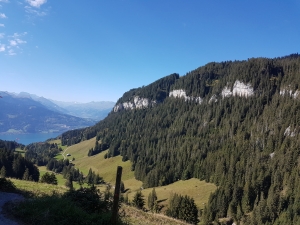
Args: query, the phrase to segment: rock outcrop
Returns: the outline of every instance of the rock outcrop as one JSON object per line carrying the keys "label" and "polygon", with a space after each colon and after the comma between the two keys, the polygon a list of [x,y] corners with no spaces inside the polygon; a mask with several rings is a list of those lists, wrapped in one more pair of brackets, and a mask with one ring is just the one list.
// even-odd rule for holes
{"label": "rock outcrop", "polygon": [[299,90],[294,91],[294,93],[290,88],[289,90],[285,88],[280,90],[280,94],[281,96],[288,95],[294,98],[295,99],[299,96],[300,92]]}
{"label": "rock outcrop", "polygon": [[[151,107],[156,105],[158,103],[155,101],[151,101],[147,98],[142,98],[138,96],[134,96],[133,100],[121,103],[116,104],[113,109],[114,112],[118,112],[124,110],[141,109]],[[235,96],[248,97],[254,95],[254,91],[250,84],[244,84],[244,83],[237,80],[238,81],[235,81],[232,91],[229,87],[225,86],[220,95],[224,98],[225,97]],[[200,104],[204,101],[201,97],[188,96],[185,90],[181,89],[177,89],[170,92],[169,93],[169,97],[176,98],[182,98],[186,101],[193,101]],[[213,95],[208,101],[209,104],[218,101],[218,97],[217,95]]]}
{"label": "rock outcrop", "polygon": [[296,135],[296,130],[292,131],[290,126],[288,127],[287,127],[284,133],[284,136],[288,136],[293,137]]}
{"label": "rock outcrop", "polygon": [[229,97],[233,95],[234,96],[249,97],[253,95],[254,95],[254,91],[250,84],[244,84],[244,83],[237,80],[238,81],[235,81],[232,92],[231,91],[227,86],[223,89],[221,94],[223,98],[225,97]]}
{"label": "rock outcrop", "polygon": [[114,112],[118,112],[124,110],[141,109],[156,105],[156,101],[150,101],[149,99],[145,98],[140,98],[139,96],[135,96],[133,100],[134,101],[130,101],[121,103],[115,105],[113,109]]}
{"label": "rock outcrop", "polygon": [[182,89],[178,89],[180,90],[174,90],[169,93],[169,97],[180,98],[184,98],[186,102],[187,101],[193,101],[197,102],[201,104],[203,100],[199,97],[187,96],[185,91]]}

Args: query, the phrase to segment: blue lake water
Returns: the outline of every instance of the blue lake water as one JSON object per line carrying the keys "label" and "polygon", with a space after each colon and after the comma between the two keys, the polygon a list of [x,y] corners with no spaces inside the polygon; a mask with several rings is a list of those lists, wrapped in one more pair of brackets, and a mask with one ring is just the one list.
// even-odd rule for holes
{"label": "blue lake water", "polygon": [[38,142],[42,142],[50,138],[54,138],[60,135],[62,133],[35,133],[33,134],[0,134],[0,139],[3,140],[11,141],[15,141],[19,143],[27,145],[31,143]]}

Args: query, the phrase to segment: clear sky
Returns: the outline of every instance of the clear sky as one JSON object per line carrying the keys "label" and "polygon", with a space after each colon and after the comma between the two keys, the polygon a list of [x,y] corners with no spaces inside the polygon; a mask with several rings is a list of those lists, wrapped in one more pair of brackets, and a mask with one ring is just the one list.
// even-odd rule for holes
{"label": "clear sky", "polygon": [[85,102],[96,101],[116,101],[128,90],[146,85],[172,73],[183,75],[190,71],[213,61],[244,60],[253,57],[277,57],[300,52],[300,0],[132,0],[93,0],[85,1],[75,0],[71,1],[61,0],[0,0],[0,91],[14,92],[18,93],[23,91],[56,100]]}

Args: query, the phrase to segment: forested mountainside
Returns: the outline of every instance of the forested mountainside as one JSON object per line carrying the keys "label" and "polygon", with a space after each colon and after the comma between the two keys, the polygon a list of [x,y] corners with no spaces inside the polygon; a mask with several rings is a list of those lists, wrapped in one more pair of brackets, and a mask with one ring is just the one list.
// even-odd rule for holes
{"label": "forested mountainside", "polygon": [[209,202],[203,213],[202,219],[206,224],[223,217],[230,217],[245,224],[300,224],[300,141],[299,137],[300,109],[299,95],[300,73],[300,55],[294,54],[284,57],[271,59],[265,58],[253,58],[243,61],[228,61],[219,63],[213,62],[190,72],[181,77],[175,74],[163,78],[145,87],[131,90],[123,95],[106,119],[89,128],[67,132],[62,135],[62,143],[70,145],[96,136],[104,145],[109,146],[108,158],[121,154],[124,160],[130,160],[137,179],[142,180],[145,187],[149,187],[168,184],[178,180],[194,177],[218,184],[218,190],[211,195]]}

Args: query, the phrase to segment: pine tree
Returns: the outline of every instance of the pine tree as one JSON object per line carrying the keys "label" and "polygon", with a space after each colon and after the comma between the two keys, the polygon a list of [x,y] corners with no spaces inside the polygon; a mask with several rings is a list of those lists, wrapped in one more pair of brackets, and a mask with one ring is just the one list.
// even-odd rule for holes
{"label": "pine tree", "polygon": [[75,189],[73,187],[73,178],[72,174],[69,174],[69,175],[66,182],[65,181],[65,186],[69,188],[71,190]]}
{"label": "pine tree", "polygon": [[57,185],[57,179],[54,173],[51,173],[51,174],[47,172],[41,177],[41,178],[40,182],[45,183]]}
{"label": "pine tree", "polygon": [[145,204],[144,196],[141,191],[137,191],[135,194],[133,199],[132,202],[135,207],[139,209],[143,209]]}
{"label": "pine tree", "polygon": [[26,180],[30,180],[29,177],[30,177],[29,170],[30,169],[26,168],[24,174],[23,173],[23,178],[21,179]]}
{"label": "pine tree", "polygon": [[85,179],[85,181],[88,185],[92,185],[94,181],[93,178],[93,174],[91,169],[90,167],[88,174]]}
{"label": "pine tree", "polygon": [[155,201],[157,201],[157,197],[156,192],[154,187],[150,193],[149,192],[148,199],[148,208],[152,211],[154,211],[154,207],[157,202]]}
{"label": "pine tree", "polygon": [[2,166],[0,173],[0,177],[3,178],[7,177],[6,176],[6,170],[5,166]]}

